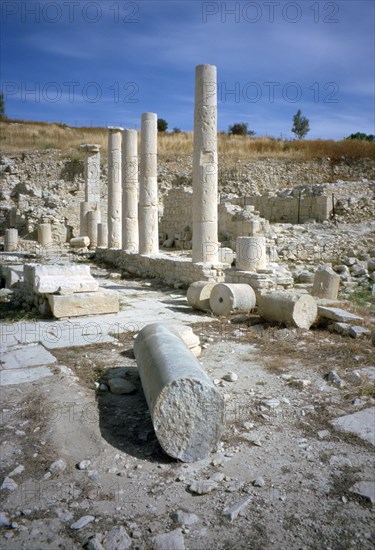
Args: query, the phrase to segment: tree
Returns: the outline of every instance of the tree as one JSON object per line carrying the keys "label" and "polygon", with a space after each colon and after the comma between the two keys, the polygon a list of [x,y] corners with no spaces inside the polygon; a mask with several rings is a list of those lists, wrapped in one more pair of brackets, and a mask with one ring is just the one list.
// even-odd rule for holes
{"label": "tree", "polygon": [[161,118],[160,117],[157,121],[157,126],[158,132],[166,132],[166,131],[168,127],[168,122],[165,120]]}
{"label": "tree", "polygon": [[172,131],[172,133],[176,134],[177,133],[181,133],[181,129],[177,127],[174,127]]}
{"label": "tree", "polygon": [[249,132],[248,127],[248,123],[243,122],[241,123],[236,123],[231,126],[229,126],[228,130],[228,134],[231,135],[240,135],[244,136],[248,135],[251,136],[255,134],[255,132],[250,130]]}
{"label": "tree", "polygon": [[372,142],[375,141],[375,135],[371,134],[366,134],[361,132],[357,132],[350,135],[346,138],[344,139],[349,140],[359,140],[368,141]]}
{"label": "tree", "polygon": [[4,95],[1,91],[0,94],[0,118],[7,118],[6,115],[5,108]]}
{"label": "tree", "polygon": [[292,132],[296,135],[297,139],[303,139],[309,131],[310,130],[309,125],[309,120],[301,115],[301,110],[299,109],[295,115],[293,117],[293,123]]}

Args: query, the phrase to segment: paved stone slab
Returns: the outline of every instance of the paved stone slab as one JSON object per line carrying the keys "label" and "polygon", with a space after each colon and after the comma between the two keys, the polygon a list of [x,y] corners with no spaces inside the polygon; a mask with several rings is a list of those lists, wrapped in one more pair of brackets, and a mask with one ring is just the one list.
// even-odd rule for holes
{"label": "paved stone slab", "polygon": [[52,376],[53,374],[48,367],[44,366],[39,366],[37,367],[29,367],[16,369],[4,370],[0,370],[0,386],[14,385],[33,382],[49,376]]}
{"label": "paved stone slab", "polygon": [[363,318],[346,311],[340,308],[330,307],[318,306],[318,316],[335,321],[346,323],[346,322],[359,321],[363,321]]}
{"label": "paved stone slab", "polygon": [[340,417],[330,422],[338,429],[343,431],[352,433],[375,446],[375,407],[371,407],[346,416]]}
{"label": "paved stone slab", "polygon": [[16,369],[35,366],[52,364],[56,362],[56,358],[41,345],[29,345],[25,346],[17,346],[10,348],[2,354],[1,360],[4,364],[0,368],[7,369]]}

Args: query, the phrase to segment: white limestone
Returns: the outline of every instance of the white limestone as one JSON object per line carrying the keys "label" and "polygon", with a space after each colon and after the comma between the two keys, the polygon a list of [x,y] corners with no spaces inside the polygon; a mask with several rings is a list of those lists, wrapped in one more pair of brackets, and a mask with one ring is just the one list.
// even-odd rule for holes
{"label": "white limestone", "polygon": [[69,243],[72,248],[87,248],[90,244],[90,240],[87,236],[83,236],[81,237],[75,237],[71,239]]}
{"label": "white limestone", "polygon": [[7,252],[14,252],[17,250],[18,246],[18,230],[14,228],[10,228],[5,230],[4,245],[4,251]]}
{"label": "white limestone", "polygon": [[100,290],[96,292],[79,293],[68,295],[61,295],[49,294],[48,299],[53,315],[57,318],[81,316],[84,315],[94,315],[112,313],[117,313],[119,310],[119,298],[117,292],[109,290]]}
{"label": "white limestone", "polygon": [[39,294],[50,294],[54,293],[63,294],[69,294],[79,292],[93,292],[99,289],[98,282],[90,275],[90,267],[85,265],[70,265],[66,266],[30,264],[25,264],[24,269],[24,281],[33,291]]}
{"label": "white limestone", "polygon": [[123,162],[122,171],[122,249],[137,253],[139,248],[138,219],[138,148],[137,144],[138,136],[137,131],[132,129],[125,129],[123,134],[122,151]]}
{"label": "white limestone", "polygon": [[216,315],[229,315],[230,313],[237,312],[247,313],[254,309],[256,302],[256,298],[254,290],[248,284],[234,284],[218,283],[212,288],[209,301],[212,312]]}
{"label": "white limestone", "polygon": [[100,221],[100,212],[97,210],[92,210],[87,213],[87,233],[90,240],[90,249],[96,248],[98,241],[98,224]]}
{"label": "white limestone", "polygon": [[100,203],[100,145],[94,144],[82,144],[81,147],[85,152],[86,156],[85,157],[84,173],[85,179],[85,202],[93,202]]}
{"label": "white limestone", "polygon": [[321,298],[331,299],[336,300],[338,295],[339,288],[340,282],[340,276],[334,272],[330,266],[326,265],[319,265],[315,273],[313,282],[312,295]]}
{"label": "white limestone", "polygon": [[123,128],[119,127],[108,127],[109,132],[108,137],[108,248],[121,248],[122,234],[122,134]]}
{"label": "white limestone", "polygon": [[164,451],[171,456],[185,462],[190,462],[204,459],[217,445],[223,428],[224,414],[224,402],[220,394],[178,334],[163,324],[154,323],[142,328],[135,341],[134,351],[145,395],[150,411],[155,433]]}
{"label": "white limestone", "polygon": [[104,248],[108,248],[108,226],[107,224],[102,222],[103,223],[98,223],[97,229],[98,231],[98,247]]}
{"label": "white limestone", "polygon": [[236,243],[236,267],[238,270],[249,271],[256,271],[259,269],[264,269],[267,267],[266,248],[266,239],[262,236],[250,236],[248,237],[238,237]]}
{"label": "white limestone", "polygon": [[[93,211],[99,211],[99,204],[96,202],[90,202],[84,201],[80,203],[80,236],[83,237],[88,236],[88,212]],[[100,212],[98,215],[100,220]]]}
{"label": "white limestone", "polygon": [[276,291],[271,293],[261,295],[258,304],[259,315],[268,321],[279,322],[299,328],[309,329],[316,320],[318,310],[316,302],[313,297],[307,294],[301,294],[291,291]]}
{"label": "white limestone", "polygon": [[187,294],[187,300],[189,304],[195,309],[206,311],[210,311],[210,298],[211,292],[214,287],[217,283],[208,281],[198,281],[191,284],[188,289]]}
{"label": "white limestone", "polygon": [[203,262],[218,262],[218,196],[217,191],[218,185],[217,134],[217,84],[216,67],[212,65],[200,65],[196,67],[195,86],[194,142],[193,165],[193,224],[192,259],[194,263]]}
{"label": "white limestone", "polygon": [[37,233],[38,243],[42,245],[43,246],[49,246],[53,244],[51,223],[42,223],[44,224],[39,224],[37,228]]}
{"label": "white limestone", "polygon": [[141,138],[141,156],[140,179],[139,210],[139,254],[156,254],[159,250],[158,223],[158,200],[157,177],[157,115],[154,113],[142,113]]}

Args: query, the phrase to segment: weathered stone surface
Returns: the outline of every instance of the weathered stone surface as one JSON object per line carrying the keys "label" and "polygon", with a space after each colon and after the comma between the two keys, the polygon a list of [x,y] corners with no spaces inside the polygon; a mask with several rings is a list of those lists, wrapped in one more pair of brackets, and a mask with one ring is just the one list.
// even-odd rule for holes
{"label": "weathered stone surface", "polygon": [[86,526],[88,524],[95,520],[95,517],[90,515],[86,515],[88,516],[83,516],[75,522],[69,526],[73,530],[79,530]]}
{"label": "weathered stone surface", "polygon": [[125,129],[123,134],[122,151],[122,160],[123,164],[122,169],[122,245],[123,249],[132,251],[134,253],[138,252],[139,245],[138,222],[138,172],[137,131],[133,129]]}
{"label": "weathered stone surface", "polygon": [[124,527],[120,525],[112,528],[105,537],[103,542],[103,546],[105,550],[126,550],[130,548],[132,544],[132,540],[127,533]]}
{"label": "weathered stone surface", "polygon": [[159,534],[152,538],[152,550],[185,550],[184,540],[181,529],[176,529],[167,533]]}
{"label": "weathered stone surface", "polygon": [[108,127],[109,132],[108,137],[108,214],[107,218],[108,222],[108,248],[121,248],[122,236],[122,135],[123,127]]}
{"label": "weathered stone surface", "polygon": [[369,501],[373,505],[375,505],[375,481],[360,481],[353,485],[350,489],[350,491],[364,498]]}
{"label": "weathered stone surface", "polygon": [[53,375],[52,371],[46,366],[38,366],[36,367],[27,367],[16,369],[4,370],[0,370],[0,386],[16,385],[25,383],[29,383],[34,382],[43,378],[48,377]]}
{"label": "weathered stone surface", "polygon": [[245,507],[249,504],[253,497],[249,496],[240,500],[240,501],[224,511],[224,516],[228,517],[232,522],[236,518],[241,511],[245,509]]}
{"label": "weathered stone surface", "polygon": [[363,321],[363,318],[339,308],[331,307],[318,306],[318,313],[319,317],[323,317],[335,321],[342,322],[347,323],[345,322],[359,321]]}
{"label": "weathered stone surface", "polygon": [[84,292],[94,292],[99,289],[99,285],[95,279],[90,275],[90,266],[80,265],[61,266],[30,264],[24,265],[24,280],[26,284],[30,284],[35,292],[42,294],[68,294]]}
{"label": "weathered stone surface", "polygon": [[215,65],[200,65],[196,67],[195,82],[194,144],[193,163],[193,212],[192,259],[194,263],[201,262],[217,262],[218,256],[218,226],[217,222],[218,214],[217,202],[218,176],[217,141],[217,71]]}
{"label": "weathered stone surface", "polygon": [[355,339],[363,337],[370,335],[370,330],[364,327],[358,326],[352,325],[354,326],[350,326],[349,331],[349,335],[353,338]]}
{"label": "weathered stone surface", "polygon": [[48,298],[52,313],[56,318],[82,316],[80,315],[90,315],[112,313],[117,313],[119,310],[119,298],[117,292],[109,290],[101,290],[97,292],[87,293],[81,293],[64,296],[54,295],[49,295]]}
{"label": "weathered stone surface", "polygon": [[335,427],[343,431],[353,433],[368,442],[375,446],[375,407],[365,409],[352,414],[340,417],[331,422]]}
{"label": "weathered stone surface", "polygon": [[224,401],[196,359],[191,353],[178,335],[165,325],[154,323],[143,328],[135,340],[134,351],[145,395],[150,411],[156,435],[165,452],[171,456],[186,462],[201,460],[207,456],[218,443],[223,428],[224,412]]}
{"label": "weathered stone surface", "polygon": [[42,223],[44,224],[39,224],[37,230],[37,234],[38,242],[43,246],[49,246],[53,243],[52,234],[51,224],[47,223]]}
{"label": "weathered stone surface", "polygon": [[89,246],[90,244],[90,240],[88,236],[83,236],[79,237],[75,237],[70,240],[69,243],[72,248],[85,248]]}
{"label": "weathered stone surface", "polygon": [[211,292],[212,290],[217,283],[216,282],[202,281],[198,281],[191,284],[188,289],[187,294],[187,300],[189,304],[195,309],[206,311],[210,311],[210,301],[209,303]]}
{"label": "weathered stone surface", "polygon": [[337,299],[339,289],[340,281],[340,276],[336,274],[330,266],[324,265],[319,265],[315,273],[314,278],[312,291],[312,295],[321,298],[333,299],[333,300]]}
{"label": "weathered stone surface", "polygon": [[306,294],[299,294],[289,291],[276,291],[269,294],[265,294],[260,297],[258,308],[259,308],[259,315],[268,321],[279,322],[301,328],[309,329],[316,320],[317,316],[317,306],[313,297]]}
{"label": "weathered stone surface", "polygon": [[5,230],[4,243],[4,251],[7,252],[13,252],[17,250],[18,246],[18,230],[14,228],[10,228],[12,229],[7,229]]}
{"label": "weathered stone surface", "polygon": [[1,368],[6,369],[18,369],[28,367],[38,366],[52,364],[56,362],[56,358],[41,345],[32,345],[16,346],[12,347],[1,354],[1,359],[2,363]]}
{"label": "weathered stone surface", "polygon": [[212,288],[210,298],[210,308],[215,315],[228,315],[234,312],[250,312],[256,306],[256,297],[254,291],[250,285],[244,284],[234,284],[218,283]]}
{"label": "weathered stone surface", "polygon": [[236,267],[238,270],[249,271],[255,271],[258,269],[265,269],[267,265],[266,250],[266,239],[262,236],[251,236],[249,237],[238,237],[236,243]]}
{"label": "weathered stone surface", "polygon": [[119,377],[114,377],[109,380],[108,383],[111,392],[115,394],[128,394],[136,392],[136,388],[132,382],[128,381],[123,378]]}
{"label": "weathered stone surface", "polygon": [[159,250],[158,227],[158,198],[157,175],[157,115],[154,113],[142,113],[141,138],[141,155],[140,178],[139,207],[139,254],[156,254]]}

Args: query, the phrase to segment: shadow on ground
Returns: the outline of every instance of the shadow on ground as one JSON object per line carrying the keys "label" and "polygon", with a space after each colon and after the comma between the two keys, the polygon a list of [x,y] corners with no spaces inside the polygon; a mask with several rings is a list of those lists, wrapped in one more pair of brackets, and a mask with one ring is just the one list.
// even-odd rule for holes
{"label": "shadow on ground", "polygon": [[97,393],[97,400],[99,415],[99,426],[101,434],[108,443],[120,451],[140,459],[152,462],[165,463],[176,462],[164,452],[156,438],[147,404],[137,369],[133,367],[107,369],[99,383],[105,383],[114,375],[119,376],[131,382],[136,388],[136,392],[131,394],[117,395],[107,391]]}

